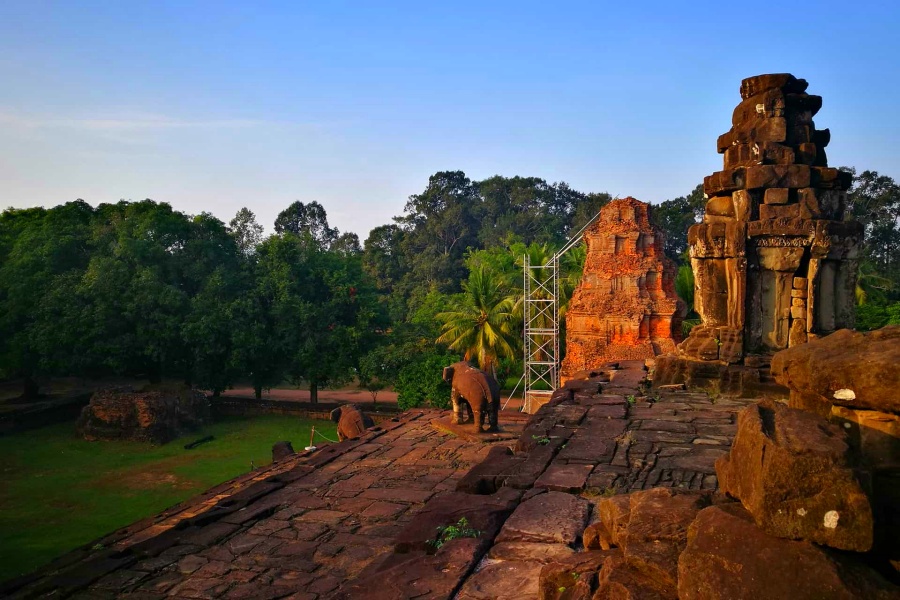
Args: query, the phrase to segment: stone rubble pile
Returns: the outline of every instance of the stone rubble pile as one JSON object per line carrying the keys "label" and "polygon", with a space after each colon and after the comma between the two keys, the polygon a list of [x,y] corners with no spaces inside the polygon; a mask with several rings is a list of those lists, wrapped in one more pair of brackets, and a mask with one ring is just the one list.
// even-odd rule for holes
{"label": "stone rubble pile", "polygon": [[162,444],[199,427],[209,419],[210,411],[208,399],[204,393],[185,386],[152,386],[146,389],[138,390],[128,387],[99,390],[93,394],[88,405],[84,407],[77,423],[78,430],[86,440],[122,440],[146,441]]}

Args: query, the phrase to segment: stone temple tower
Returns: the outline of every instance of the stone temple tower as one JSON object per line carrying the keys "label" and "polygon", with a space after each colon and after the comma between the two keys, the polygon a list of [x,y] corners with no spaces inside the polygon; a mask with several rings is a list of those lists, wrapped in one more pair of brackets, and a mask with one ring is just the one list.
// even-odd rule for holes
{"label": "stone temple tower", "polygon": [[[850,175],[828,167],[824,148],[830,142],[830,131],[816,129],[812,118],[822,106],[822,97],[805,93],[808,83],[789,74],[770,74],[748,78],[741,82],[741,101],[734,111],[731,130],[718,138],[717,149],[724,157],[724,169],[705,178],[704,190],[708,200],[703,221],[689,229],[690,258],[695,278],[695,308],[702,321],[678,347],[676,353],[658,362],[656,384],[719,378],[740,389],[748,382],[735,379],[757,377],[751,367],[766,367],[766,355],[838,329],[853,326],[858,253],[863,231],[859,223],[843,221]],[[743,364],[752,369],[729,369],[729,365]]]}
{"label": "stone temple tower", "polygon": [[659,354],[674,351],[676,342],[681,341],[681,323],[686,309],[675,293],[676,265],[665,256],[663,234],[650,223],[648,204],[629,197],[614,200],[602,208],[598,218],[584,233],[587,253],[581,282],[574,292],[566,314],[566,356],[561,367],[561,376],[564,381],[579,371],[596,368],[609,361],[651,358]]}

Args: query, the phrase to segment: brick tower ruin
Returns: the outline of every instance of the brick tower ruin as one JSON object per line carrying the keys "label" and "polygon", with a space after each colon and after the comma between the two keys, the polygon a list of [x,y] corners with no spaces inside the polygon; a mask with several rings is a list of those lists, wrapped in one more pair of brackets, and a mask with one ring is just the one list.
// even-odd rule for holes
{"label": "brick tower ruin", "polygon": [[566,355],[561,368],[561,378],[567,379],[580,370],[591,369],[610,361],[651,358],[659,354],[674,351],[676,342],[680,340],[681,323],[685,310],[684,304],[676,297],[674,283],[677,266],[663,254],[664,243],[662,233],[650,224],[647,204],[629,197],[612,201],[601,209],[599,218],[584,233],[587,251],[582,280],[571,298],[566,316]]}
{"label": "brick tower ruin", "polygon": [[[705,178],[703,188],[708,199],[703,222],[691,227],[689,234],[690,255],[695,281],[695,308],[702,321],[678,347],[676,357],[670,356],[659,362],[656,383],[720,378],[728,379],[728,366],[744,362],[750,367],[767,365],[765,356],[835,330],[853,326],[858,251],[863,231],[859,223],[842,221],[851,175],[828,167],[824,149],[831,137],[828,129],[816,130],[812,118],[822,106],[822,97],[805,93],[808,83],[789,74],[770,74],[743,79],[740,90],[742,101],[734,111],[731,130],[718,138],[717,151],[724,155],[724,169]],[[730,368],[731,373],[746,379],[746,372]]]}

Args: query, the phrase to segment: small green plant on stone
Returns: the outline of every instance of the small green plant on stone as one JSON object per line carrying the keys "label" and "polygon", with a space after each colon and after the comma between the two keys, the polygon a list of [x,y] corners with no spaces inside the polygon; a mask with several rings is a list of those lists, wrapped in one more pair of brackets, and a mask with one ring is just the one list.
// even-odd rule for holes
{"label": "small green plant on stone", "polygon": [[627,403],[631,406],[632,406],[636,403],[636,399],[635,395],[631,394],[633,395],[629,395],[626,397]]}
{"label": "small green plant on stone", "polygon": [[548,436],[544,436],[532,435],[532,439],[536,441],[537,444],[541,445],[545,445],[549,444],[550,440]]}
{"label": "small green plant on stone", "polygon": [[558,591],[560,594],[565,593],[566,589],[566,587],[562,586],[561,585],[558,589]]}
{"label": "small green plant on stone", "polygon": [[463,517],[455,524],[438,527],[436,538],[427,542],[431,546],[435,549],[438,549],[448,542],[455,539],[462,538],[477,538],[481,533],[480,531],[470,527],[467,518]]}

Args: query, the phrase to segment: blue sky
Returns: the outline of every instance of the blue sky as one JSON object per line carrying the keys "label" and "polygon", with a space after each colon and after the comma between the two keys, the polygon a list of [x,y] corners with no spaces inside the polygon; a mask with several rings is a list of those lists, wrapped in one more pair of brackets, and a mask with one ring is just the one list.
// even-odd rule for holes
{"label": "blue sky", "polygon": [[790,72],[810,82],[809,92],[825,97],[815,124],[832,129],[829,164],[873,169],[900,180],[900,2],[829,2],[769,4],[682,2],[182,2],[1,0],[0,11],[0,207],[49,206],[81,197],[93,204],[149,197],[190,213],[209,211],[227,222],[242,205],[251,207],[268,230],[278,212],[295,200],[322,202],[333,225],[360,235],[400,214],[407,197],[424,189],[430,173],[461,168],[472,178],[521,175],[568,182],[572,187],[657,202],[686,193],[722,163],[715,150],[716,137],[728,130],[741,78],[768,72]]}

